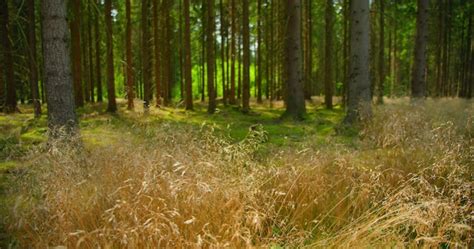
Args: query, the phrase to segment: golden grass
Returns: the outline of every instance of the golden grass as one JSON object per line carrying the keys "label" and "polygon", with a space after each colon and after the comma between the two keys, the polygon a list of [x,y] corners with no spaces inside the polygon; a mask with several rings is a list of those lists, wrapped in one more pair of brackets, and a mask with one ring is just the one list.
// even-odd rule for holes
{"label": "golden grass", "polygon": [[204,125],[199,130],[190,128],[174,129],[165,122],[154,125],[140,126],[139,121],[134,129],[143,129],[144,140],[123,137],[113,144],[79,152],[62,148],[33,153],[28,158],[29,170],[16,177],[13,191],[18,197],[8,217],[9,231],[14,234],[21,248],[35,248],[63,246],[70,248],[205,248],[289,247],[336,248],[437,247],[464,248],[472,246],[472,212],[474,125],[473,103],[460,100],[429,100],[421,105],[413,106],[401,101],[375,108],[375,119],[363,126],[355,147],[331,142],[323,146],[307,141],[303,142],[299,148],[276,148],[269,154],[258,153],[260,148],[266,144],[268,134],[264,132],[265,127],[254,127],[243,142],[233,143],[214,134],[212,126]]}

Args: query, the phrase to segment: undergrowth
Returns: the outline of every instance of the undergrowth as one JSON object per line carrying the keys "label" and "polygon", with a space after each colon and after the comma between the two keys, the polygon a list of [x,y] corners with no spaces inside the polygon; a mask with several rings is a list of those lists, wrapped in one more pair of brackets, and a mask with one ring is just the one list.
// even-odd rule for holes
{"label": "undergrowth", "polygon": [[174,126],[168,122],[138,122],[129,128],[131,133],[109,144],[79,151],[62,146],[40,147],[23,158],[28,170],[14,174],[10,194],[17,197],[7,216],[8,231],[14,236],[16,245],[23,248],[41,248],[59,246],[71,248],[193,248],[198,247],[221,248],[260,247],[361,248],[424,247],[465,248],[472,246],[472,190],[473,182],[474,114],[472,102],[457,100],[428,100],[423,104],[415,106],[403,102],[387,104],[376,108],[373,121],[361,125],[356,147],[341,142],[336,135],[329,136],[323,143],[304,139],[290,147],[270,147],[269,142],[273,138],[263,125],[250,126],[244,139],[236,141],[221,132],[216,133],[216,127],[210,124],[199,126]]}

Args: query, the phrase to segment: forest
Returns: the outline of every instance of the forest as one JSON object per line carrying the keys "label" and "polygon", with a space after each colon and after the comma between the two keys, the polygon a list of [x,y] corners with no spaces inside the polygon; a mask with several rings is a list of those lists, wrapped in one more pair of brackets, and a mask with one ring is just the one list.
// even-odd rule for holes
{"label": "forest", "polygon": [[473,248],[474,200],[474,40],[473,33],[474,1],[466,0],[71,0],[0,0],[0,248],[383,248]]}

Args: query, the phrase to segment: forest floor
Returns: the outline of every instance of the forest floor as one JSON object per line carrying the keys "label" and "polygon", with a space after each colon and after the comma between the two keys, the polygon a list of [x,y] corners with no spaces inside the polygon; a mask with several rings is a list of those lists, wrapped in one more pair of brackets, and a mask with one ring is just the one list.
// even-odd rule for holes
{"label": "forest floor", "polygon": [[119,114],[106,114],[104,104],[90,104],[78,110],[83,148],[80,152],[54,149],[55,145],[46,146],[47,118],[33,119],[31,106],[20,106],[21,114],[7,115],[0,114],[0,217],[0,248],[14,246],[38,248],[63,245],[73,248],[166,246],[171,247],[287,247],[315,247],[342,246],[350,247],[472,245],[472,188],[473,184],[474,102],[456,99],[430,100],[418,106],[410,105],[408,99],[387,100],[384,106],[376,107],[374,119],[355,128],[340,126],[344,112],[338,105],[332,110],[324,109],[320,98],[307,102],[308,114],[304,121],[279,120],[283,110],[282,103],[252,105],[252,112],[246,116],[234,107],[220,107],[215,115],[208,115],[204,104],[196,103],[195,111],[184,111],[180,105],[175,108],[152,108],[146,115],[137,101],[135,112],[127,111],[124,100],[119,101]]}

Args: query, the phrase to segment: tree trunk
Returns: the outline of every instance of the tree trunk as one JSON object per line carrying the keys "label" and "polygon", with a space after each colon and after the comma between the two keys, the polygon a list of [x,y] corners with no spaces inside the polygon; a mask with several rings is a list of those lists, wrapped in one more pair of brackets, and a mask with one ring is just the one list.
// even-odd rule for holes
{"label": "tree trunk", "polygon": [[132,39],[131,41],[132,34],[131,11],[131,4],[130,0],[126,0],[126,75],[127,89],[126,87],[127,95],[127,106],[128,110],[132,110],[134,107],[134,93],[133,88],[134,84],[133,79],[134,78],[133,71],[132,45]]}
{"label": "tree trunk", "polygon": [[332,97],[333,99],[333,78],[332,71],[333,71],[332,67],[333,61],[332,62],[333,52],[333,10],[333,0],[326,0],[326,32],[325,37],[326,35],[325,52],[325,105],[327,109],[333,109]]}
{"label": "tree trunk", "polygon": [[35,0],[28,0],[26,7],[27,7],[28,25],[28,44],[29,64],[28,62],[29,68],[29,75],[31,94],[33,104],[34,108],[34,115],[37,119],[41,114],[41,105],[39,97],[38,80],[38,67],[37,62],[36,39],[36,29],[35,6]]}
{"label": "tree trunk", "polygon": [[347,102],[347,113],[344,122],[351,124],[371,117],[372,113],[371,108],[371,85],[369,77],[369,32],[370,28],[369,23],[369,0],[352,0],[351,5],[351,24],[350,29],[351,33],[350,50],[350,69]]}
{"label": "tree trunk", "polygon": [[263,17],[261,11],[261,5],[262,0],[258,0],[257,5],[257,19],[258,17],[257,24],[257,64],[256,77],[257,103],[262,103],[262,76],[263,72],[262,61],[262,49],[263,45],[262,40],[262,19]]}
{"label": "tree trunk", "polygon": [[384,33],[384,1],[386,0],[379,0],[379,26],[380,30],[379,51],[379,73],[377,89],[377,103],[379,104],[383,104],[384,88],[385,72],[384,64],[385,66],[384,47],[384,38],[385,40]]}
{"label": "tree trunk", "polygon": [[75,102],[76,107],[80,107],[84,106],[84,101],[82,85],[82,74],[81,41],[81,34],[80,30],[81,24],[81,0],[72,0],[72,21],[70,22],[71,34],[72,60],[74,86],[74,90]]}
{"label": "tree trunk", "polygon": [[117,111],[116,101],[115,96],[115,82],[114,73],[113,50],[113,37],[112,20],[111,15],[112,5],[111,0],[105,0],[105,12],[106,34],[107,64],[107,84],[108,102],[108,106],[107,111],[112,113]]}
{"label": "tree trunk", "polygon": [[248,0],[242,0],[243,6],[242,4],[243,10],[243,28],[242,32],[243,40],[243,71],[242,94],[242,112],[248,113],[250,109],[249,103],[250,99],[250,42],[249,19],[249,5]]}
{"label": "tree trunk", "polygon": [[[96,12],[95,19],[95,47],[96,57],[95,55],[96,63],[96,69],[97,97],[97,101],[102,103],[103,99],[102,82],[101,66],[102,62],[101,57],[101,45],[100,32],[99,19],[101,15],[99,13],[101,12]],[[97,0],[97,6],[101,5],[99,4],[101,0]]]}
{"label": "tree trunk", "polygon": [[236,6],[235,1],[237,0],[230,0],[231,2],[231,52],[230,81],[230,86],[229,103],[232,104],[236,104],[235,91],[235,71],[236,49]]}
{"label": "tree trunk", "polygon": [[411,89],[413,98],[422,98],[426,96],[425,67],[426,69],[426,49],[428,30],[427,24],[428,16],[429,0],[418,0],[417,3],[418,8],[417,15],[417,20],[416,33],[414,62],[412,70],[412,85]]}
{"label": "tree trunk", "polygon": [[226,25],[224,9],[223,0],[219,0],[220,10],[220,35],[221,41],[220,45],[221,59],[221,69],[222,89],[222,94],[223,104],[227,106],[227,99],[226,82],[225,61],[225,55],[226,33],[227,33],[226,29]]}
{"label": "tree trunk", "polygon": [[90,101],[93,102],[95,101],[94,96],[95,93],[94,88],[94,69],[93,60],[94,62],[93,52],[92,23],[92,21],[93,15],[91,10],[92,0],[88,0],[88,21],[87,25],[88,41],[88,51],[89,67],[88,71],[90,80]]}
{"label": "tree trunk", "polygon": [[191,41],[190,18],[190,10],[189,12],[190,4],[189,0],[184,0],[183,13],[185,21],[184,34],[184,38],[185,60],[184,64],[185,68],[184,67],[185,89],[185,98],[186,110],[193,110],[193,105],[192,82],[192,75],[191,52]]}
{"label": "tree trunk", "polygon": [[144,86],[144,107],[147,108],[149,107],[151,98],[151,80],[150,55],[149,46],[150,35],[148,22],[148,18],[149,0],[145,0],[141,1],[141,11],[141,48],[142,70],[142,79]]}
{"label": "tree trunk", "polygon": [[159,4],[159,0],[153,0],[153,26],[154,32],[153,30],[154,40],[154,53],[155,59],[154,70],[154,74],[156,97],[156,105],[158,108],[161,104],[161,94],[162,96],[161,79],[162,75],[161,68],[162,64],[161,63],[161,53],[162,51],[160,47],[160,30],[159,26],[160,22],[159,10],[160,8]]}
{"label": "tree trunk", "polygon": [[207,45],[207,86],[209,102],[208,105],[208,113],[212,114],[215,112],[216,104],[216,98],[214,82],[214,64],[215,60],[214,57],[214,31],[215,27],[214,12],[214,0],[207,0],[207,7],[206,11],[207,17],[206,41]]}
{"label": "tree trunk", "polygon": [[6,97],[4,109],[4,113],[14,113],[17,109],[17,104],[15,84],[14,73],[13,55],[12,46],[9,36],[10,36],[9,12],[8,7],[8,1],[4,0],[0,4],[0,33],[3,34],[1,40],[3,48],[4,61],[6,73],[5,77],[6,83]]}
{"label": "tree trunk", "polygon": [[47,99],[48,111],[48,125],[51,138],[58,138],[64,135],[74,135],[77,131],[77,121],[75,113],[75,106],[73,94],[73,85],[71,73],[69,50],[67,42],[69,39],[69,31],[67,25],[67,16],[66,1],[62,0],[42,0],[42,27],[43,48],[45,87]]}
{"label": "tree trunk", "polygon": [[295,119],[303,119],[306,111],[305,106],[303,84],[302,80],[301,53],[301,4],[300,0],[288,0],[286,8],[287,22],[286,27],[285,52],[286,62],[285,60],[286,86],[286,111],[284,115],[289,116]]}

